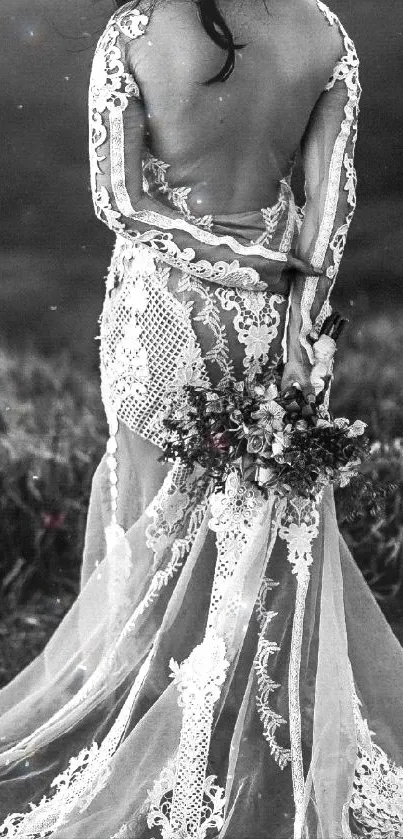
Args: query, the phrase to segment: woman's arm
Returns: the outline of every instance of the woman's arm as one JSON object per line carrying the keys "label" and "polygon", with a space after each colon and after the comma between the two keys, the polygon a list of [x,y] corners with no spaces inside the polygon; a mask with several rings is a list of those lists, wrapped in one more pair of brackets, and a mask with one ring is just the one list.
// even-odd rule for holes
{"label": "woman's arm", "polygon": [[113,14],[98,44],[94,58],[91,76],[89,105],[91,186],[96,215],[116,233],[147,246],[169,263],[203,278],[220,280],[226,276],[239,275],[239,281],[256,288],[261,279],[267,282],[278,275],[280,266],[286,262],[286,255],[258,245],[242,245],[233,237],[216,235],[211,225],[211,217],[196,218],[183,211],[183,197],[180,189],[171,191],[171,204],[177,202],[178,209],[147,194],[142,167],[145,150],[145,109],[141,92],[130,65],[129,48],[135,40],[143,37],[149,17],[139,13],[136,0]]}
{"label": "woman's arm", "polygon": [[354,154],[357,132],[358,105],[361,90],[358,75],[358,59],[354,45],[336,17],[326,9],[326,17],[331,25],[337,25],[341,33],[343,52],[326,87],[313,109],[302,143],[302,154],[305,176],[306,206],[295,255],[320,272],[320,276],[303,276],[296,271],[293,278],[285,352],[286,363],[283,381],[284,389],[297,380],[305,390],[312,390],[309,380],[313,357],[312,345],[325,319],[331,312],[329,298],[335,283],[349,228],[356,205],[356,175],[354,165]]}

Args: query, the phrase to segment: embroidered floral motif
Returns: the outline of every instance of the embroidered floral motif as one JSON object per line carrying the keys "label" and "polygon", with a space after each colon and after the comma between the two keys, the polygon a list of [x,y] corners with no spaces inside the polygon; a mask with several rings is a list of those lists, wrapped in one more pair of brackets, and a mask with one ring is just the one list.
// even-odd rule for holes
{"label": "embroidered floral motif", "polygon": [[161,488],[147,510],[147,514],[153,521],[146,527],[146,539],[147,547],[151,548],[154,554],[153,568],[157,571],[162,568],[168,554],[175,565],[182,560],[185,553],[189,548],[196,533],[208,504],[209,497],[212,491],[212,482],[204,474],[198,475],[195,471],[191,472],[180,464],[175,464],[167,476]]}
{"label": "embroidered floral motif", "polygon": [[403,839],[403,768],[393,763],[387,755],[374,741],[367,722],[362,716],[361,704],[353,687],[353,703],[358,749],[352,796],[350,803],[350,807],[357,825],[361,830],[359,835],[367,839]]}
{"label": "embroidered floral motif", "polygon": [[[231,645],[240,609],[243,582],[248,570],[243,560],[253,534],[261,525],[263,513],[268,504],[253,487],[248,488],[235,472],[228,477],[224,492],[214,492],[211,497],[212,518],[208,526],[217,534],[217,559],[205,637],[203,641],[180,666],[171,661],[175,682],[178,686],[179,702],[183,709],[181,735],[172,790],[172,804],[162,813],[161,799],[167,792],[166,787],[162,797],[160,787],[152,798],[157,801],[157,806],[152,805],[148,825],[159,824],[165,837],[205,837],[210,824],[211,807],[207,819],[203,799],[203,792],[206,788],[206,773],[213,718],[214,707],[220,696],[230,662],[227,656],[227,645]],[[225,799],[219,789],[214,800],[223,808]],[[214,813],[215,825],[220,828],[223,819],[216,809]],[[224,627],[224,637],[218,633],[218,626]]]}
{"label": "embroidered floral motif", "polygon": [[[222,814],[224,806],[223,790],[216,783],[215,776],[207,776],[204,782],[202,793],[202,811],[201,826],[197,832],[190,834],[186,828],[172,829],[170,822],[172,790],[175,782],[175,771],[174,764],[172,763],[165,768],[149,793],[148,798],[150,810],[148,820],[148,827],[159,827],[162,839],[205,839],[208,831],[221,828],[223,821]],[[120,835],[113,839],[121,839]],[[124,835],[122,839],[127,839]]]}
{"label": "embroidered floral motif", "polygon": [[[326,275],[332,282],[314,324],[311,319],[311,310],[316,294],[318,279],[314,276],[306,278],[301,304],[302,324],[300,334],[300,342],[306,351],[309,359],[313,363],[312,349],[308,338],[313,326],[316,337],[329,311],[329,300],[336,278],[356,204],[356,177],[353,160],[356,141],[358,109],[361,90],[358,74],[359,63],[354,44],[338,19],[321,0],[317,0],[318,7],[330,25],[338,27],[344,42],[345,53],[337,64],[326,87],[329,92],[336,84],[343,83],[346,88],[346,103],[344,109],[345,118],[341,122],[340,131],[335,141],[330,162],[325,201],[321,222],[311,261],[314,268],[321,270],[327,254],[333,254],[333,260],[326,270]],[[336,217],[343,192],[347,192],[347,210],[343,214],[342,222],[334,229]],[[345,179],[341,190],[342,178]]]}
{"label": "embroidered floral motif", "polygon": [[[159,825],[163,836],[178,839],[188,837],[205,837],[208,829],[213,826],[220,828],[222,824],[222,812],[224,805],[223,791],[212,782],[216,779],[206,777],[206,771],[214,705],[219,698],[229,665],[224,641],[213,630],[208,630],[203,641],[180,666],[171,659],[171,671],[178,689],[178,701],[183,710],[181,734],[175,772],[165,771],[150,795],[150,809],[147,826]],[[169,790],[172,790],[172,803],[162,808],[161,803]]]}
{"label": "embroidered floral motif", "polygon": [[[170,165],[154,157],[150,154],[146,154],[143,160],[143,175],[147,192],[151,192],[151,187],[155,184],[161,194],[165,195],[169,202],[182,213],[185,218],[194,224],[209,229],[212,225],[212,216],[208,215],[201,217],[196,217],[191,214],[187,200],[191,191],[191,187],[180,187],[172,188],[169,184],[167,174]],[[151,185],[147,178],[149,172],[152,176]]]}
{"label": "embroidered floral motif", "polygon": [[297,589],[291,641],[289,673],[289,706],[292,774],[293,780],[295,812],[294,839],[301,839],[304,819],[304,773],[301,738],[300,677],[301,654],[306,597],[310,578],[309,568],[313,561],[312,550],[313,541],[318,536],[319,514],[318,505],[309,500],[301,498],[291,498],[287,500],[279,529],[279,535],[286,541],[288,550],[288,560],[292,566],[292,572],[297,576]]}
{"label": "embroidered floral motif", "polygon": [[38,805],[30,804],[30,809],[26,814],[16,813],[9,815],[0,829],[1,839],[45,839],[66,823],[73,812],[83,813],[106,784],[110,774],[110,765],[111,759],[123,737],[136,699],[147,674],[159,639],[157,635],[153,646],[139,671],[128,696],[116,720],[100,746],[95,742],[88,748],[83,749],[79,754],[71,758],[65,771],[53,779],[50,787],[55,791],[48,797],[44,796]]}
{"label": "embroidered floral motif", "polygon": [[270,707],[270,694],[277,689],[280,685],[271,679],[267,672],[269,664],[270,657],[279,651],[278,643],[268,640],[265,636],[271,622],[279,613],[265,609],[265,602],[267,594],[280,584],[266,577],[262,581],[256,605],[256,612],[260,628],[257,651],[254,661],[254,668],[256,673],[258,688],[256,700],[256,705],[263,727],[263,735],[268,742],[271,754],[281,769],[285,768],[291,759],[291,750],[280,746],[276,740],[275,733],[278,728],[286,723],[285,719]]}
{"label": "embroidered floral motif", "polygon": [[246,371],[253,366],[256,370],[260,370],[268,362],[271,344],[277,336],[280,322],[280,312],[278,308],[285,302],[285,298],[280,295],[269,295],[259,292],[237,291],[226,289],[219,289],[216,293],[224,311],[236,310],[233,322],[238,342],[245,346],[245,355],[243,361],[243,366]]}

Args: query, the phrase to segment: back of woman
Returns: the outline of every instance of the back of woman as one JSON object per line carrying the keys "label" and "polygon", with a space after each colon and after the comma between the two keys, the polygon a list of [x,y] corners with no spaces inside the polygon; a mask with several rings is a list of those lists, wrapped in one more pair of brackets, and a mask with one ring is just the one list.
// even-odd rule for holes
{"label": "back of woman", "polygon": [[145,38],[132,43],[128,55],[144,99],[152,154],[169,164],[169,181],[172,186],[192,186],[188,205],[194,213],[240,212],[271,205],[276,197],[280,180],[288,175],[313,108],[344,51],[343,39],[338,28],[330,26],[315,0],[277,0],[265,5],[263,0],[223,2],[220,8],[237,44],[244,46],[236,52],[235,69],[226,81],[206,86],[205,82],[215,76],[223,65],[225,53],[207,34],[200,21],[197,4],[191,0],[157,0],[150,17]]}

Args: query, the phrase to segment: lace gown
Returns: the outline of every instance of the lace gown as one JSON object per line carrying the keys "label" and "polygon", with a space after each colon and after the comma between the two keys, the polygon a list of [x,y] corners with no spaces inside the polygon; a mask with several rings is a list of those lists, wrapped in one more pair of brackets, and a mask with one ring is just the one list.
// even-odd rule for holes
{"label": "lace gown", "polygon": [[[94,477],[87,528],[80,596],[41,655],[0,693],[0,838],[5,839],[214,839],[353,839],[396,839],[403,836],[403,655],[338,532],[331,489],[325,490],[319,502],[266,500],[249,484],[232,475],[220,492],[202,469],[159,463],[161,436],[160,412],[163,396],[189,383],[221,384],[242,379],[248,371],[266,369],[298,348],[311,358],[311,337],[330,311],[329,301],[355,205],[354,151],[359,93],[358,62],[354,46],[338,19],[319,1],[304,0],[293,51],[278,73],[272,102],[285,118],[276,121],[266,150],[256,123],[249,128],[272,173],[265,182],[252,168],[246,175],[258,198],[248,195],[240,211],[234,182],[222,202],[205,203],[196,156],[202,158],[209,187],[209,137],[204,136],[181,181],[174,151],[185,157],[189,113],[173,139],[170,167],[158,156],[158,91],[145,76],[147,49],[159,37],[158,16],[129,2],[110,19],[96,50],[90,86],[90,155],[95,213],[117,234],[101,321],[102,392],[111,432],[106,453]],[[307,199],[304,212],[296,207],[290,184],[295,136],[302,144]],[[157,102],[154,116],[155,147],[144,133],[146,101]],[[289,279],[290,252],[315,271]],[[242,63],[239,56],[233,76],[216,90],[223,101]],[[262,188],[275,200],[257,212]],[[310,54],[305,76],[293,56]],[[215,158],[215,181],[227,185]],[[224,150],[229,157],[238,141],[234,135]],[[252,118],[246,104],[238,120]],[[160,77],[163,92],[170,79]],[[320,55],[311,47],[320,40]]]}

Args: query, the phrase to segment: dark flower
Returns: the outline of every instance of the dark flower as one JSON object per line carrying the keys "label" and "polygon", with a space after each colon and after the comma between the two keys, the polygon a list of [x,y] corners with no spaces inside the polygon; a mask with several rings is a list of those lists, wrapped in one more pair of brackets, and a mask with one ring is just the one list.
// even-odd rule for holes
{"label": "dark flower", "polygon": [[209,447],[218,453],[222,453],[228,451],[231,445],[231,441],[227,433],[225,432],[217,432],[209,435],[207,439],[207,443]]}
{"label": "dark flower", "polygon": [[64,525],[66,518],[67,514],[64,512],[42,512],[42,523],[45,529],[51,530],[55,530],[60,529]]}

